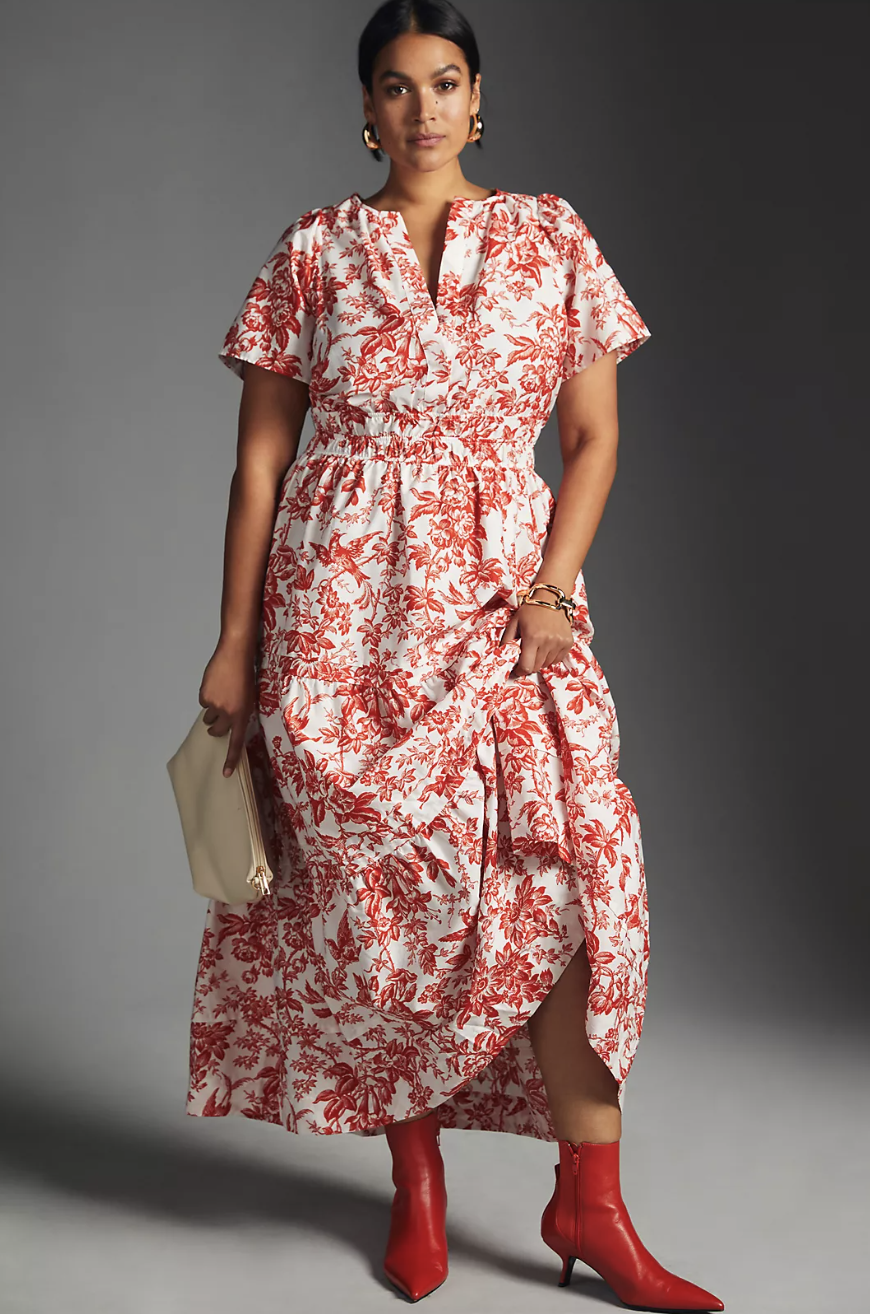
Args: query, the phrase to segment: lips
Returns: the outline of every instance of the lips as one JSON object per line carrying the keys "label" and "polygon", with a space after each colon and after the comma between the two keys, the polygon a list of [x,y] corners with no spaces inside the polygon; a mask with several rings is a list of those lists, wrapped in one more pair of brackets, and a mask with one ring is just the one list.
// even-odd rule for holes
{"label": "lips", "polygon": [[431,144],[443,139],[443,134],[423,134],[411,138],[411,142],[418,144]]}

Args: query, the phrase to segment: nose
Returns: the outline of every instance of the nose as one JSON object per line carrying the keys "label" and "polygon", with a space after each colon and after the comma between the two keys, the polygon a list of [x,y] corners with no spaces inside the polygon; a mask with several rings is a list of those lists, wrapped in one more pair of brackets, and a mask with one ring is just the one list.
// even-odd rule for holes
{"label": "nose", "polygon": [[434,117],[434,112],[437,105],[437,96],[435,92],[430,89],[422,89],[418,94],[418,98],[417,109],[414,115],[414,122],[422,124]]}

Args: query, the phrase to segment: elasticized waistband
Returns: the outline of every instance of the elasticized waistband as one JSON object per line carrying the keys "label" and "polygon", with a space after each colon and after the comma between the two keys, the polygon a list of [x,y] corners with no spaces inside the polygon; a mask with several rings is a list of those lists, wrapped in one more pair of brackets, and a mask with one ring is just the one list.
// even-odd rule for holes
{"label": "elasticized waistband", "polygon": [[399,460],[408,462],[437,463],[468,459],[534,470],[534,446],[541,425],[525,417],[513,421],[501,410],[478,410],[436,415],[423,412],[397,412],[391,415],[317,411],[313,415],[315,430],[303,453],[305,460],[320,456],[338,456],[348,459]]}

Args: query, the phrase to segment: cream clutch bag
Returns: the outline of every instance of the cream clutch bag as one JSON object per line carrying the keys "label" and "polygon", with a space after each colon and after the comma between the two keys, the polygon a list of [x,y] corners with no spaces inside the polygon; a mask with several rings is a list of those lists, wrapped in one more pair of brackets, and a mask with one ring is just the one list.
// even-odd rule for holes
{"label": "cream clutch bag", "polygon": [[230,737],[210,735],[203,718],[207,708],[202,708],[186,737],[167,765],[178,808],[194,889],[200,895],[232,904],[258,901],[270,891],[273,875],[267,857],[246,746],[242,748],[238,763],[231,776],[225,777],[222,772]]}

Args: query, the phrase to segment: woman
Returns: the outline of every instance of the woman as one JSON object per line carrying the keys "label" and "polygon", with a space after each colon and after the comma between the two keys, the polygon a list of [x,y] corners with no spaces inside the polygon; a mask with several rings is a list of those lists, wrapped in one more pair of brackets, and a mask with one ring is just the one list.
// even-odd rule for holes
{"label": "woman", "polygon": [[[581,569],[616,472],[618,364],[650,335],[578,213],[561,197],[482,188],[465,180],[458,156],[481,135],[479,56],[471,28],[451,4],[389,0],[367,24],[358,47],[367,147],[391,165],[381,190],[308,211],[287,228],[266,260],[224,342],[221,357],[244,381],[228,522],[221,634],[199,689],[212,735],[230,735],[225,770],[231,773],[246,742],[278,874],[272,900],[236,907],[210,903],[195,991],[188,1112],[206,1117],[236,1113],[312,1133],[386,1134],[396,1188],[384,1267],[390,1281],[413,1300],[437,1288],[448,1274],[441,1127],[513,1132],[559,1142],[555,1189],[542,1217],[542,1237],[561,1257],[563,1286],[577,1256],[596,1269],[626,1302],[649,1309],[723,1310],[721,1300],[664,1270],[638,1240],[619,1194],[618,1159],[623,1089],[641,1031],[648,955],[647,908],[639,820],[629,792],[617,776],[619,741],[613,698],[588,644],[593,634]],[[534,444],[555,402],[565,469],[557,502],[534,468]],[[315,431],[301,458],[296,449],[309,406]]]}

